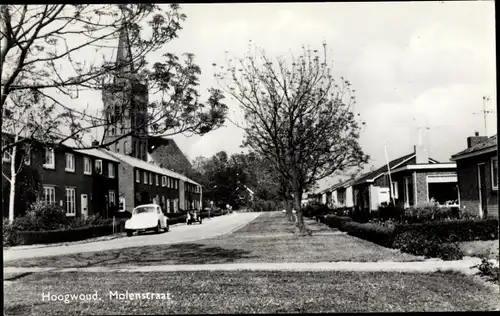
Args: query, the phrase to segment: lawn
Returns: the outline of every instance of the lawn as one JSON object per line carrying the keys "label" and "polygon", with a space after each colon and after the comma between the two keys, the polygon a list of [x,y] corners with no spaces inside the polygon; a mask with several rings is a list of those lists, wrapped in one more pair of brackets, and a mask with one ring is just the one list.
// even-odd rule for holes
{"label": "lawn", "polygon": [[174,264],[207,264],[230,263],[267,262],[323,262],[356,261],[368,262],[381,261],[420,261],[422,258],[402,253],[394,249],[389,249],[361,239],[343,234],[333,234],[339,231],[313,221],[308,221],[308,227],[315,231],[312,236],[298,237],[286,230],[293,230],[293,224],[286,221],[282,214],[276,212],[263,214],[241,229],[229,235],[189,243],[143,247],[128,248],[103,252],[95,252],[9,261],[4,262],[4,266],[27,267],[78,267],[105,266],[109,267],[128,266]]}
{"label": "lawn", "polygon": [[[156,314],[181,313],[185,314],[216,313],[277,313],[324,312],[384,312],[498,310],[498,295],[462,274],[438,272],[431,274],[393,273],[309,272],[199,272],[139,273],[44,273],[28,275],[5,283],[5,314],[14,315],[128,314]],[[109,291],[136,293],[156,292],[169,293],[170,299],[119,300],[109,298]],[[42,293],[61,294],[91,294],[97,292],[100,301],[72,301],[68,303],[57,301],[42,301]]]}
{"label": "lawn", "polygon": [[494,259],[499,260],[499,240],[478,241],[461,242],[460,247],[464,253],[469,256],[481,257],[482,256],[486,257],[489,259]]}

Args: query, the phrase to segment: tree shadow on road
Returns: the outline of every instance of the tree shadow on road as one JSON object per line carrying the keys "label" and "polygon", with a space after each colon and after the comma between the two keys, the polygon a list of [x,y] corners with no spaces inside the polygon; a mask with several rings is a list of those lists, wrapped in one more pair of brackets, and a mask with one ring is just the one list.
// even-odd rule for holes
{"label": "tree shadow on road", "polygon": [[230,263],[245,258],[254,258],[249,254],[252,252],[239,249],[228,249],[215,246],[207,246],[203,244],[191,243],[186,243],[182,244],[161,245],[120,249],[100,252],[82,253],[68,255],[17,260],[8,262],[8,266],[15,267],[43,267],[66,268],[107,267],[118,266],[166,265],[185,264],[209,264]]}

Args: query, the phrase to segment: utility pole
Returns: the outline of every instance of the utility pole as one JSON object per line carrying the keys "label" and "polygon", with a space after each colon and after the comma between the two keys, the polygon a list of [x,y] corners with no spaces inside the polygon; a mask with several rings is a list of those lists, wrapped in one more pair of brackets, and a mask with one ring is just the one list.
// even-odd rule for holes
{"label": "utility pole", "polygon": [[487,110],[486,107],[486,103],[490,101],[490,97],[488,96],[483,96],[483,110],[479,112],[475,112],[472,114],[482,114],[484,118],[484,124],[485,132],[485,136],[488,136],[487,129],[487,115],[489,114],[496,113],[493,111]]}
{"label": "utility pole", "polygon": [[389,178],[390,197],[392,198],[393,206],[395,206],[395,202],[394,193],[393,184],[391,175],[390,166],[387,153],[386,143],[384,143],[384,149],[387,166],[387,167]]}

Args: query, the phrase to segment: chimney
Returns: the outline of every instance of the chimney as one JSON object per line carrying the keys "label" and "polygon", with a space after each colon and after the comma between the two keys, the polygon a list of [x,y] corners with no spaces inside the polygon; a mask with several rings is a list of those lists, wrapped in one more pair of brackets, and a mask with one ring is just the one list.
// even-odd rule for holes
{"label": "chimney", "polygon": [[488,137],[486,136],[479,136],[479,132],[475,131],[475,136],[471,136],[467,138],[467,148],[469,148],[473,147],[478,144],[488,139]]}
{"label": "chimney", "polygon": [[429,163],[429,159],[427,147],[426,149],[425,146],[421,145],[415,145],[414,148],[414,152],[416,156],[416,164],[425,164]]}
{"label": "chimney", "polygon": [[92,146],[99,146],[99,141],[95,140],[92,141]]}

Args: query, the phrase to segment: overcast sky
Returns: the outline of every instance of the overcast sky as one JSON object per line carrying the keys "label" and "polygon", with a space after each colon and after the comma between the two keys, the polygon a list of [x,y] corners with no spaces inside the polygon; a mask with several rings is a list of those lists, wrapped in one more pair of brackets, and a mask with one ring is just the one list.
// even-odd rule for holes
{"label": "overcast sky", "polygon": [[[430,127],[422,141],[428,146],[431,157],[441,161],[448,161],[451,155],[465,148],[467,137],[478,131],[484,135],[484,116],[472,114],[483,109],[483,96],[490,96],[489,109],[496,109],[494,2],[490,1],[470,2],[335,3],[217,4],[187,4],[182,6],[187,18],[177,39],[168,44],[161,53],[169,51],[175,53],[192,52],[202,71],[200,91],[217,85],[213,78],[212,62],[222,64],[227,50],[232,56],[241,56],[247,51],[249,40],[261,47],[271,56],[286,55],[290,49],[297,50],[304,44],[321,50],[322,40],[326,41],[335,65],[335,76],[348,79],[356,91],[357,104],[355,109],[367,123],[360,141],[364,151],[372,157],[369,166],[385,164],[383,145],[386,141],[390,160],[411,152],[417,140],[417,128],[419,124]],[[201,137],[174,137],[180,147],[191,160],[200,155],[210,156],[223,149],[230,154],[241,151],[242,131],[228,122],[227,126]],[[487,122],[489,135],[496,134],[496,115],[490,115]],[[330,179],[319,184],[322,189],[338,180]],[[93,102],[102,104],[99,95]],[[226,99],[230,107],[237,106]]]}

